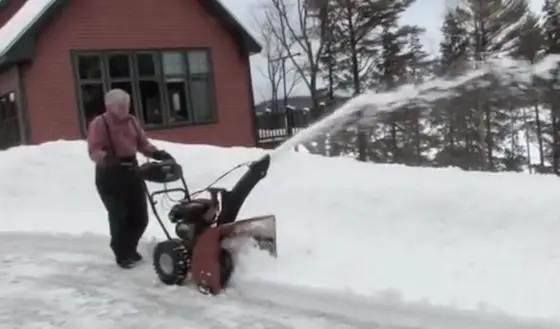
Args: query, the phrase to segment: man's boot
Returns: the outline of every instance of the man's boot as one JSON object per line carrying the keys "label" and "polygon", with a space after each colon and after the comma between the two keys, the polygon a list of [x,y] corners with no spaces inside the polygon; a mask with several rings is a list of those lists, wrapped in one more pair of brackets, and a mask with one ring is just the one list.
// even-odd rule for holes
{"label": "man's boot", "polygon": [[136,251],[135,251],[130,258],[132,262],[137,263],[135,262],[139,262],[143,260],[143,257]]}
{"label": "man's boot", "polygon": [[128,269],[132,268],[135,264],[135,262],[131,259],[127,258],[129,259],[122,259],[116,260],[116,262],[118,266],[124,269]]}

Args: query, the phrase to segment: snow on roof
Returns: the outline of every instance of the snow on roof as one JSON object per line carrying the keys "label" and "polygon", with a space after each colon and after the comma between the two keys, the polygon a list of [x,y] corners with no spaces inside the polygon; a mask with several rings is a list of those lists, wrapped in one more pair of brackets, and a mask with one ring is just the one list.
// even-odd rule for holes
{"label": "snow on roof", "polygon": [[260,41],[258,34],[250,23],[253,18],[250,9],[255,6],[255,4],[259,2],[259,0],[246,1],[232,0],[217,0],[224,8],[247,32],[253,39]]}
{"label": "snow on roof", "polygon": [[56,0],[28,0],[0,29],[0,57],[4,56],[6,53],[15,43],[42,15]]}

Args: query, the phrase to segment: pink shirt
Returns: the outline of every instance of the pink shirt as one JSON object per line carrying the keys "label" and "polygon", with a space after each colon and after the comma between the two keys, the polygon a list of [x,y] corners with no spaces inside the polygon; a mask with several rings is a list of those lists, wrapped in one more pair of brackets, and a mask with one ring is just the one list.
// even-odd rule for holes
{"label": "pink shirt", "polygon": [[[109,136],[111,137],[116,157],[128,157],[135,156],[138,151],[147,156],[156,151],[156,147],[150,143],[143,129],[136,118],[131,115],[123,119],[116,116],[109,112],[103,114],[98,116],[91,121],[88,132],[88,152],[91,159],[98,164],[103,164],[104,157],[112,152]],[[110,134],[108,134],[103,118],[106,119]]]}

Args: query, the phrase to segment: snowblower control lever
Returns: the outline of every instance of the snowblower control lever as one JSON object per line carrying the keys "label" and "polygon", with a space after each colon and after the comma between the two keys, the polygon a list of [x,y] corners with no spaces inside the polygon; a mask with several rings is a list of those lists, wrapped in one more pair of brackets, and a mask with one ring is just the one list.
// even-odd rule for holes
{"label": "snowblower control lever", "polygon": [[217,204],[219,201],[219,197],[221,194],[223,199],[224,195],[228,193],[228,192],[226,189],[217,187],[211,187],[209,188],[208,189],[209,194],[210,192],[211,199],[214,204]]}

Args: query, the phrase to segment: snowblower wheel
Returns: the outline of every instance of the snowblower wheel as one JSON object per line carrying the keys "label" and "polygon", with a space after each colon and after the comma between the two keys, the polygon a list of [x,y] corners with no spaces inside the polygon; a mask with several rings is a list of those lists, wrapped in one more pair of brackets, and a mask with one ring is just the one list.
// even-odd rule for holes
{"label": "snowblower wheel", "polygon": [[220,252],[219,260],[220,264],[220,282],[221,286],[225,288],[228,284],[230,278],[233,271],[233,259],[230,252],[226,249],[222,248]]}
{"label": "snowblower wheel", "polygon": [[188,271],[188,252],[181,240],[176,239],[160,242],[155,246],[153,254],[153,265],[156,273],[162,283],[169,285],[181,285],[186,278]]}

